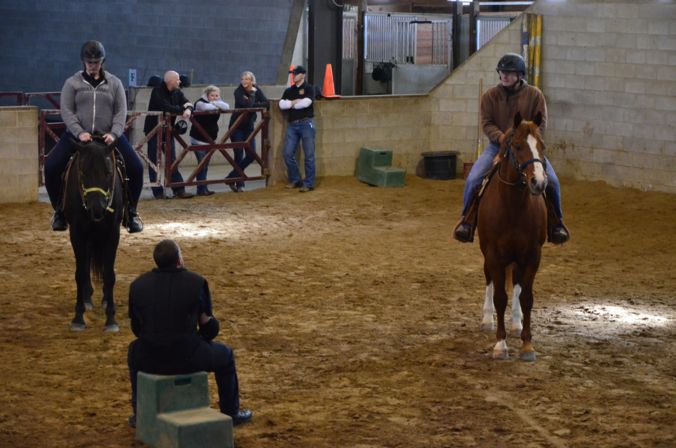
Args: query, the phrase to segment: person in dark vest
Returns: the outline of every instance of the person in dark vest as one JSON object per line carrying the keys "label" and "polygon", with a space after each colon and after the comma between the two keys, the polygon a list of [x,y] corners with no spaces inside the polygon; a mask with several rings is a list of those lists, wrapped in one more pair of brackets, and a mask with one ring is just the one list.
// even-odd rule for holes
{"label": "person in dark vest", "polygon": [[[217,86],[209,85],[204,89],[203,94],[194,104],[194,108],[195,112],[213,112],[229,109],[229,105],[220,98],[220,90]],[[215,141],[218,136],[219,128],[218,124],[221,114],[214,113],[206,115],[194,115],[193,120],[197,122],[204,130],[211,139]],[[207,145],[206,139],[199,131],[196,126],[192,126],[190,131],[191,145]],[[197,185],[197,196],[208,196],[213,194],[214,192],[208,189],[207,185]],[[199,173],[196,178],[198,180],[207,180],[208,162]],[[206,155],[207,151],[195,151],[195,155],[199,163]]]}
{"label": "person in dark vest", "polygon": [[106,58],[105,48],[99,41],[86,41],[82,47],[80,56],[83,68],[65,81],[60,96],[60,111],[67,130],[45,159],[45,184],[52,206],[55,211],[51,228],[56,231],[64,231],[69,227],[61,207],[62,177],[73,151],[73,140],[89,142],[95,134],[102,135],[105,142],[109,146],[113,141],[124,160],[126,173],[128,178],[128,218],[127,228],[130,233],[142,232],[143,224],[137,213],[137,204],[143,188],[143,164],[124,134],[127,111],[127,100],[123,85],[119,78],[104,70],[103,65]]}
{"label": "person in dark vest", "polygon": [[[478,193],[483,179],[491,170],[494,159],[507,136],[507,132],[513,125],[517,111],[525,120],[533,120],[538,113],[542,116],[540,131],[544,133],[547,121],[547,108],[544,95],[537,87],[531,86],[525,81],[526,65],[524,60],[519,54],[507,53],[499,61],[496,68],[501,82],[482,94],[480,106],[482,124],[484,133],[489,138],[489,143],[472,167],[465,182],[463,211],[460,221],[454,230],[454,238],[461,242],[472,242],[478,206]],[[548,226],[548,239],[555,244],[561,244],[569,240],[570,234],[563,222],[560,187],[558,178],[551,163],[547,159],[545,167],[548,180],[545,197],[547,206],[551,211]]]}
{"label": "person in dark vest", "polygon": [[[180,75],[174,71],[166,71],[163,82],[152,90],[147,111],[161,111],[181,115],[184,120],[189,119],[192,113],[193,105],[185,96],[180,89]],[[155,134],[147,143],[148,157],[153,163],[157,164],[157,138]],[[144,124],[144,134],[149,134],[158,123],[158,116],[147,115]],[[185,199],[195,196],[186,192],[184,187],[173,188],[174,197]],[[157,199],[165,199],[164,187],[159,187],[152,187],[153,196]],[[171,159],[164,162],[172,164],[176,157],[174,139],[172,138],[170,143],[171,153]],[[184,182],[179,170],[175,170],[172,174],[171,182]],[[149,166],[149,180],[153,182],[157,181],[157,172]],[[172,118],[167,125],[174,126],[175,118]]]}
{"label": "person in dark vest", "polygon": [[211,298],[207,281],[202,276],[186,270],[178,243],[172,240],[163,240],[155,247],[153,255],[157,268],[138,277],[130,284],[128,310],[132,331],[137,338],[128,347],[128,364],[132,391],[131,400],[134,413],[129,417],[129,424],[134,428],[136,421],[137,372],[168,375],[185,374],[200,371],[214,372],[218,389],[220,411],[232,417],[235,426],[252,419],[252,411],[240,408],[238,383],[233,350],[224,344],[213,341],[219,332],[219,321],[213,316]]}
{"label": "person in dark vest", "polygon": [[[240,77],[240,85],[234,90],[235,104],[235,109],[248,108],[269,108],[269,102],[259,86],[257,86],[255,75],[250,71],[244,71]],[[249,113],[232,133],[231,136],[231,142],[242,142],[249,138],[254,129],[256,118],[256,113]],[[255,159],[250,153],[241,148],[234,148],[234,159],[243,172]],[[242,180],[234,184],[228,184],[233,192],[243,192],[245,184]],[[234,112],[231,116],[229,126],[232,128],[241,113]],[[230,178],[239,176],[238,172],[234,169],[226,176]],[[256,147],[256,142],[254,137],[251,143],[251,148],[255,153]]]}
{"label": "person in dark vest", "polygon": [[[316,96],[314,87],[305,81],[306,69],[302,66],[297,66],[292,72],[294,76],[294,84],[285,90],[279,103],[280,110],[287,111],[288,124],[283,152],[283,156],[288,170],[288,181],[287,188],[300,188],[300,192],[314,191],[315,183],[315,131],[313,119],[314,113],[313,104]],[[298,143],[301,139],[304,155],[305,178],[304,183],[301,179],[295,155]]]}

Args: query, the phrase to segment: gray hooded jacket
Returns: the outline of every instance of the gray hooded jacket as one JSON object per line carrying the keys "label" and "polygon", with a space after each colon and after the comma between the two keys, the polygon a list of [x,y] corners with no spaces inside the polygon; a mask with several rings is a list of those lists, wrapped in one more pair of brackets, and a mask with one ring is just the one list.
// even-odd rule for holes
{"label": "gray hooded jacket", "polygon": [[66,80],[62,89],[60,99],[61,116],[69,132],[77,137],[84,132],[105,134],[110,133],[118,138],[123,134],[127,112],[126,97],[122,83],[118,78],[108,72],[104,72],[105,80],[95,88],[85,80],[81,70]]}

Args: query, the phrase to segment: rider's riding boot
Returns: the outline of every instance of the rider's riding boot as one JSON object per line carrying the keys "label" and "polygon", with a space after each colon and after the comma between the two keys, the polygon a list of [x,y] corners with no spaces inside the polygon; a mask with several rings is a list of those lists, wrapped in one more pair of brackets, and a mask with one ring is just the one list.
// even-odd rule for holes
{"label": "rider's riding boot", "polygon": [[552,227],[548,231],[548,240],[554,244],[562,244],[566,242],[570,239],[570,234],[567,228],[560,219],[558,222],[554,222]]}
{"label": "rider's riding boot", "polygon": [[143,223],[138,214],[136,210],[136,206],[130,204],[128,208],[128,233],[135,233],[143,231]]}
{"label": "rider's riding boot", "polygon": [[68,226],[65,216],[62,210],[59,209],[54,212],[54,215],[52,221],[52,231],[63,231],[67,230]]}
{"label": "rider's riding boot", "polygon": [[469,223],[465,222],[465,216],[462,216],[459,222],[454,231],[453,235],[455,239],[461,242],[473,242],[473,234],[474,234],[472,226]]}
{"label": "rider's riding boot", "polygon": [[546,196],[545,200],[548,212],[547,221],[548,225],[547,231],[548,241],[554,244],[562,244],[566,242],[570,239],[570,233],[569,231],[556,212],[554,205],[550,199]]}
{"label": "rider's riding boot", "polygon": [[461,242],[473,242],[477,219],[478,198],[478,194],[476,191],[470,200],[470,204],[465,214],[462,216],[453,233],[455,239]]}

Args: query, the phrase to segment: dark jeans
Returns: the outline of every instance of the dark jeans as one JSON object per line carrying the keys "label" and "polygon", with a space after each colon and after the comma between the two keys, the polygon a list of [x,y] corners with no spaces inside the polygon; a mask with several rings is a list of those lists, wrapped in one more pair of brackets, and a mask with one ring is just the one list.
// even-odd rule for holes
{"label": "dark jeans", "polygon": [[315,131],[312,118],[289,123],[287,129],[283,152],[283,156],[287,167],[289,183],[298,184],[301,180],[300,174],[295,155],[298,144],[301,139],[304,153],[304,162],[305,176],[304,185],[307,187],[314,187],[315,177]]}
{"label": "dark jeans", "polygon": [[174,370],[157,372],[147,366],[141,371],[138,367],[138,360],[134,360],[134,345],[140,341],[136,340],[130,344],[128,354],[128,364],[131,386],[131,402],[134,413],[136,413],[137,381],[137,375],[139,371],[152,374],[169,374],[173,375],[194,373],[200,371],[214,372],[218,389],[220,412],[232,416],[237,415],[240,406],[238,382],[233,349],[224,344],[217,342],[202,342],[187,363],[183,363]]}
{"label": "dark jeans", "polygon": [[[234,159],[238,166],[239,166],[243,172],[255,159],[249,152],[242,148],[233,149],[234,153]],[[231,134],[231,142],[241,142],[246,140],[253,131],[253,129],[241,130],[243,129],[238,129]],[[240,175],[234,169],[228,174],[227,178],[237,177]],[[256,151],[256,142],[253,138],[251,145],[254,152]],[[235,184],[239,187],[244,187],[245,183],[240,181]]]}
{"label": "dark jeans", "polygon": [[[466,215],[472,198],[475,193],[479,188],[483,179],[490,171],[493,165],[493,160],[499,151],[499,146],[491,142],[482,152],[472,167],[465,182],[464,193],[464,205],[462,215]],[[548,183],[546,189],[547,197],[553,202],[557,216],[561,219],[563,215],[561,205],[560,183],[551,163],[547,160],[545,168],[548,179]]]}
{"label": "dark jeans", "polygon": [[[147,144],[148,158],[155,164],[157,164],[157,137],[152,137]],[[171,160],[165,160],[165,164],[172,163],[176,160],[175,142],[172,137],[171,144]],[[178,169],[172,173],[171,182],[183,182],[182,176]],[[156,182],[157,178],[157,173],[153,168],[149,166],[149,178],[150,182]],[[152,187],[153,194],[156,198],[161,196],[164,192],[164,187]],[[178,187],[176,188],[172,188],[174,195],[180,194],[180,193],[185,191],[185,187]]]}
{"label": "dark jeans", "polygon": [[[72,139],[76,139],[70,133],[64,132],[58,143],[54,146],[45,159],[44,172],[45,170],[45,186],[49,196],[52,207],[56,210],[61,199],[62,187],[62,175],[74,150]],[[116,147],[124,159],[128,180],[129,192],[129,199],[133,207],[137,205],[143,186],[143,166],[141,160],[129,143],[126,137],[122,134],[117,141]]]}

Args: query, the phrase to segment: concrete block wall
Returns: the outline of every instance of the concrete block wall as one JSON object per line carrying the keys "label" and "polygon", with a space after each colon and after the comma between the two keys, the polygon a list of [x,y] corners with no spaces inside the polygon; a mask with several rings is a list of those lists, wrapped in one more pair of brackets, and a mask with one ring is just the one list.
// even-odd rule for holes
{"label": "concrete block wall", "polygon": [[0,4],[0,91],[60,91],[65,79],[81,68],[79,54],[81,46],[88,39],[102,40],[108,54],[106,68],[117,76],[127,85],[129,68],[137,70],[138,85],[145,85],[149,76],[173,69],[193,76],[193,83],[237,83],[242,70],[253,70],[261,83],[274,83],[280,64],[293,0],[221,0],[217,2],[206,0],[183,1],[179,0],[63,0],[41,1],[3,0]]}
{"label": "concrete block wall", "polygon": [[[548,147],[547,153],[560,175],[592,180],[603,180],[613,185],[676,193],[676,106],[676,4],[672,2],[613,0],[572,0],[568,1],[538,0],[529,11],[543,15],[542,61],[543,89],[548,104],[549,122],[545,137]],[[495,66],[500,56],[507,52],[520,52],[520,33],[521,21],[520,17],[464,63],[430,93],[432,105],[431,147],[459,151],[461,162],[474,160],[477,143],[479,79],[484,78],[484,90],[498,82]],[[481,148],[488,140],[482,135]]]}
{"label": "concrete block wall", "polygon": [[38,111],[37,107],[0,107],[0,203],[21,203],[37,201],[38,196]]}
{"label": "concrete block wall", "polygon": [[480,128],[479,117],[480,83],[483,91],[498,84],[499,78],[495,68],[500,57],[508,52],[520,52],[520,28],[521,20],[518,19],[499,33],[484,47],[468,59],[447,78],[434,88],[430,93],[431,114],[430,145],[431,150],[457,151],[459,160],[456,165],[458,172],[462,173],[462,164],[475,161],[478,141],[481,148],[489,143]]}
{"label": "concrete block wall", "polygon": [[543,15],[543,90],[547,97],[550,119],[546,136],[549,156],[560,174],[584,179],[603,180],[613,185],[676,193],[676,71],[676,4],[672,2],[613,0],[577,1],[565,3],[541,0],[532,6],[532,11]]}
{"label": "concrete block wall", "polygon": [[[392,149],[393,153],[393,165],[407,169],[408,174],[414,174],[422,152],[430,150],[429,140],[431,119],[428,95],[406,95],[402,96],[364,97],[343,98],[339,100],[323,100],[315,102],[316,148],[316,164],[318,176],[334,175],[341,176],[354,176],[360,147]],[[272,107],[272,127],[271,125],[273,182],[286,181],[286,170],[282,157],[286,119],[279,110],[277,100]]]}

